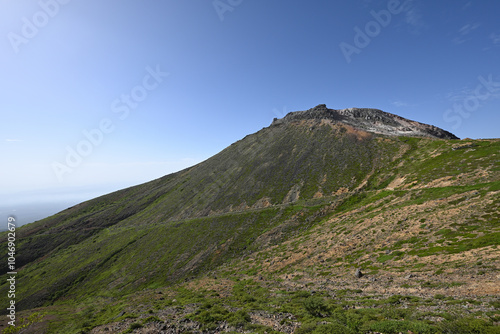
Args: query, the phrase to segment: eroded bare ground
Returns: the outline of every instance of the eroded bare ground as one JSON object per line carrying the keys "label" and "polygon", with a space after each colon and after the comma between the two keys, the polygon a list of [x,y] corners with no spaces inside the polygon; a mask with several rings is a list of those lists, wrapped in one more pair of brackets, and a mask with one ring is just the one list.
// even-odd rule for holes
{"label": "eroded bare ground", "polygon": [[[333,218],[314,229],[310,235],[291,240],[280,246],[255,254],[246,263],[261,263],[261,272],[277,274],[286,284],[296,288],[307,284],[327,284],[333,287],[359,288],[386,293],[441,293],[458,297],[493,296],[500,294],[499,251],[496,245],[468,249],[467,240],[486,236],[490,230],[474,229],[474,223],[487,225],[488,214],[478,217],[477,212],[485,212],[499,196],[499,192],[490,192],[482,198],[476,190],[432,201],[427,201],[422,204],[407,205],[397,209],[398,204],[408,202],[409,198],[394,198],[388,203],[393,209],[385,212],[386,205],[376,208],[385,198],[366,207]],[[354,268],[361,268],[367,275],[361,280],[353,279]],[[426,290],[425,285],[442,287]],[[365,211],[370,207],[376,207],[369,214]],[[318,277],[325,277],[322,283],[318,282]],[[424,287],[419,287],[421,281],[425,281]],[[452,239],[446,239],[446,235],[451,235]]]}

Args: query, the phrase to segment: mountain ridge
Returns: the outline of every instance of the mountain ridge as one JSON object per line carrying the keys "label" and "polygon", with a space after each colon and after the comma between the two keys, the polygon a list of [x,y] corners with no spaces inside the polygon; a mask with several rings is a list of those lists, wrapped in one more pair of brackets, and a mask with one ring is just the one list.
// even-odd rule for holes
{"label": "mountain ridge", "polygon": [[438,127],[407,119],[397,115],[385,112],[379,109],[367,108],[329,109],[325,104],[320,104],[313,108],[303,111],[299,111],[288,113],[284,118],[280,119],[275,118],[270,126],[278,126],[282,124],[302,120],[328,120],[337,123],[342,123],[352,126],[357,129],[373,133],[392,136],[405,136],[430,137],[444,139],[460,139],[451,133]]}

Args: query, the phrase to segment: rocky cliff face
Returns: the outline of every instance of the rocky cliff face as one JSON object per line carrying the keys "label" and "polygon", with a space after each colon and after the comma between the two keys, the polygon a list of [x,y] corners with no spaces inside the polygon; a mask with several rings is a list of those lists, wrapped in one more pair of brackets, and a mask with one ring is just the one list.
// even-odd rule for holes
{"label": "rocky cliff face", "polygon": [[366,108],[351,108],[339,110],[328,109],[324,103],[308,110],[304,111],[291,112],[281,119],[274,119],[272,126],[276,126],[302,120],[328,120],[337,123],[343,123],[351,126],[357,129],[373,133],[392,136],[402,136],[429,137],[445,139],[460,139],[453,134],[440,128],[430,125],[406,119],[402,117],[376,109]]}

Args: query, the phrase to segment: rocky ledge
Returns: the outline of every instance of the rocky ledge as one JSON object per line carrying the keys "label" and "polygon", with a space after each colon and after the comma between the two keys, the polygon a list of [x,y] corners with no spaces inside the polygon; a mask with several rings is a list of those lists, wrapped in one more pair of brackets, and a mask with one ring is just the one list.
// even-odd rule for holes
{"label": "rocky ledge", "polygon": [[306,111],[298,111],[289,113],[282,119],[274,119],[271,126],[277,126],[303,120],[321,120],[325,119],[337,123],[343,123],[351,126],[357,129],[373,133],[392,136],[401,136],[428,137],[444,139],[460,139],[451,133],[435,126],[422,123],[406,119],[397,115],[391,114],[377,109],[365,108],[351,108],[338,110],[332,109],[328,109],[325,104],[321,104]]}

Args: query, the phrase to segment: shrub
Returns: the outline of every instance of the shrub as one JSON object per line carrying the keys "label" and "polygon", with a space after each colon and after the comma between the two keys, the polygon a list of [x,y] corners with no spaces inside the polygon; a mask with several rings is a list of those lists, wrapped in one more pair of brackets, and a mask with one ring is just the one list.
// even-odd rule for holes
{"label": "shrub", "polygon": [[342,325],[335,323],[331,324],[328,324],[320,325],[311,333],[314,334],[355,334],[356,332]]}
{"label": "shrub", "polygon": [[160,320],[157,316],[150,316],[142,321],[144,322],[142,323],[146,324],[152,322],[161,322],[161,318]]}
{"label": "shrub", "polygon": [[329,311],[327,306],[322,298],[316,297],[308,297],[304,302],[304,306],[307,312],[311,315],[315,317],[321,317],[324,315],[328,315]]}
{"label": "shrub", "polygon": [[209,303],[205,303],[201,308],[202,310],[197,313],[192,319],[201,323],[204,325],[204,329],[209,329],[209,330],[217,328],[217,323],[223,321],[228,317],[229,313],[225,308],[217,304],[213,305]]}
{"label": "shrub", "polygon": [[369,327],[371,331],[381,332],[385,334],[394,334],[412,332],[416,334],[428,334],[435,333],[435,330],[429,325],[423,322],[415,322],[404,320],[400,321],[394,320],[386,320],[374,324]]}
{"label": "shrub", "polygon": [[306,334],[311,333],[317,328],[317,324],[313,323],[302,323],[302,325],[294,332],[297,334]]}
{"label": "shrub", "polygon": [[500,327],[495,327],[490,323],[480,319],[470,318],[461,318],[443,322],[438,325],[441,334],[489,334],[500,333]]}
{"label": "shrub", "polygon": [[[307,298],[311,296],[310,292],[304,290],[300,290],[295,292],[294,291],[293,298]],[[298,277],[300,276],[295,276]],[[295,280],[295,277],[294,278]]]}
{"label": "shrub", "polygon": [[251,319],[250,315],[247,312],[243,310],[238,310],[238,311],[232,314],[228,319],[228,323],[232,326],[236,327],[240,327],[250,323]]}
{"label": "shrub", "polygon": [[345,326],[338,323],[334,323],[317,325],[316,323],[305,323],[299,328],[294,333],[301,334],[355,334],[356,332],[350,329]]}
{"label": "shrub", "polygon": [[143,326],[142,324],[138,323],[132,323],[129,328],[129,330],[132,330],[136,329],[144,327]]}

